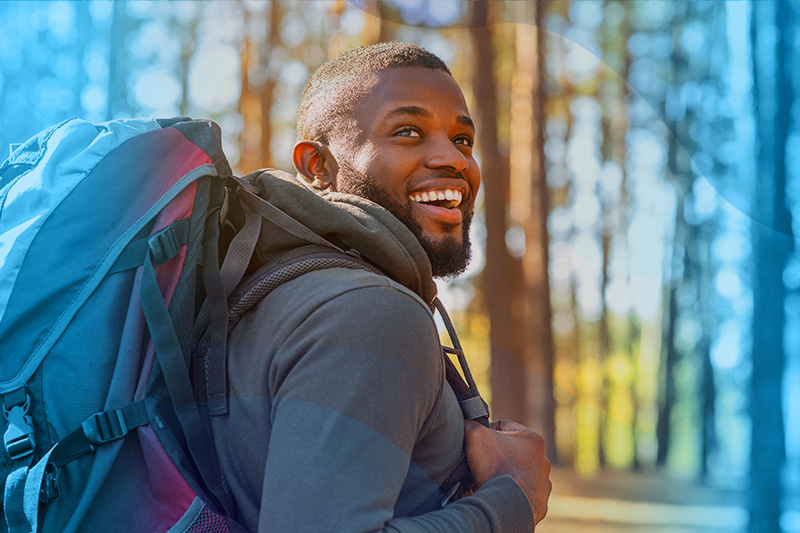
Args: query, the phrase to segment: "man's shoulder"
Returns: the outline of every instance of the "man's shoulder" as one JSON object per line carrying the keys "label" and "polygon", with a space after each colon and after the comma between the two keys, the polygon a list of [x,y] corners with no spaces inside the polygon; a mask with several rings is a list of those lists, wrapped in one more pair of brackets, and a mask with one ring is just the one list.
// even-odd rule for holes
{"label": "man's shoulder", "polygon": [[[278,367],[277,375],[311,364],[318,369],[336,361],[352,375],[364,373],[371,381],[377,368],[392,368],[385,375],[393,375],[400,371],[415,372],[431,377],[437,385],[445,376],[437,329],[431,311],[415,293],[378,273],[340,268],[332,268],[310,272],[281,285],[244,315],[231,333],[229,343],[238,354],[240,350],[252,354],[254,347],[259,347],[261,365]],[[253,368],[253,358],[248,356],[249,366]],[[441,391],[438,385],[430,391]],[[271,374],[265,370],[261,374]]]}
{"label": "man's shoulder", "polygon": [[[322,305],[326,304],[335,305],[341,303],[341,297],[349,294],[365,306],[384,306],[388,304],[399,306],[406,300],[411,300],[415,304],[408,306],[425,315],[431,315],[431,309],[417,294],[401,284],[384,275],[366,270],[346,268],[326,268],[305,274],[292,281],[285,284],[275,291],[278,298],[310,298]],[[351,303],[353,298],[347,298]]]}
{"label": "man's shoulder", "polygon": [[347,331],[353,334],[365,335],[379,331],[382,336],[412,332],[423,342],[439,343],[431,308],[414,292],[385,276],[371,271],[346,268],[326,268],[304,274],[279,286],[244,315],[236,329],[241,334],[243,329],[252,330],[249,335],[266,336],[280,343],[298,329],[308,332],[312,330],[326,335],[336,331]]}

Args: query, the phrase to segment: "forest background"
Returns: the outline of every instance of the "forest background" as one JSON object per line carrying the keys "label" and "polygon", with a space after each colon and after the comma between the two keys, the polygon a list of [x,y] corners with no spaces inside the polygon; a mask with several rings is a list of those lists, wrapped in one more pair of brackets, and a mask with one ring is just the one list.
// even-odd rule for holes
{"label": "forest background", "polygon": [[800,2],[556,2],[417,0],[287,2],[107,2],[0,2],[0,155],[43,128],[74,116],[97,122],[125,117],[186,115],[213,119],[222,126],[227,157],[240,175],[264,166],[290,170],[297,101],[310,73],[327,58],[348,47],[393,39],[421,44],[445,60],[463,89],[479,129],[476,151],[485,177],[473,229],[473,263],[462,278],[438,282],[481,388],[491,404],[494,417],[522,420],[545,436],[556,479],[549,517],[536,531],[703,531],[800,532],[800,259],[797,248],[800,219]]}

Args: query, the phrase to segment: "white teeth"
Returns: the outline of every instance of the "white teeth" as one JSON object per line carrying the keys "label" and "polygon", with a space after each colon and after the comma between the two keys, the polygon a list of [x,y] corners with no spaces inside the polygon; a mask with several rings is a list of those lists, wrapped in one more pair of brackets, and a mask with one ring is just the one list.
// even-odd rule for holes
{"label": "white teeth", "polygon": [[421,203],[440,201],[454,201],[456,206],[462,202],[463,195],[459,190],[448,190],[424,192],[420,194],[416,193],[409,196],[409,199]]}

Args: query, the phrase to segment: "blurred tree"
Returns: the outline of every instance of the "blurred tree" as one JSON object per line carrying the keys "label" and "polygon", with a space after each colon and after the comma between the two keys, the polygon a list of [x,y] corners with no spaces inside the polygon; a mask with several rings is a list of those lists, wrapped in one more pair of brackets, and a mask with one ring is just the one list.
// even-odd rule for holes
{"label": "blurred tree", "polygon": [[549,459],[555,464],[557,457],[555,439],[555,401],[553,393],[553,351],[549,280],[549,237],[547,226],[549,211],[549,188],[546,181],[544,146],[545,117],[544,112],[544,40],[541,28],[543,6],[538,3],[521,3],[516,5],[518,20],[527,21],[516,25],[516,38],[515,47],[516,63],[513,75],[511,113],[510,188],[510,218],[525,234],[525,246],[522,259],[525,287],[525,360],[527,374],[526,385],[526,424],[544,436]]}
{"label": "blurred tree", "polygon": [[[628,114],[623,112],[631,99],[627,82],[632,57],[626,46],[630,35],[630,24],[624,22],[629,13],[624,3],[607,3],[600,32],[604,58],[611,68],[605,68],[603,81],[598,91],[603,108],[601,153],[604,161],[603,173],[606,177],[602,180],[599,193],[602,210],[602,224],[601,237],[603,258],[601,295],[602,311],[600,330],[601,343],[612,357],[606,367],[608,415],[601,431],[600,463],[604,463],[603,450],[610,447],[612,465],[620,466],[629,464],[635,468],[639,466],[637,450],[637,421],[640,403],[637,395],[639,323],[635,313],[631,309],[625,315],[617,316],[609,307],[608,296],[612,281],[630,288],[630,261],[624,257],[629,256],[628,228],[631,203],[628,189],[630,184],[625,165],[627,154],[625,138],[629,127]],[[618,262],[616,269],[612,268],[612,258]],[[628,454],[618,448],[629,448]],[[615,332],[612,336],[612,324]]]}
{"label": "blurred tree", "polygon": [[[253,171],[259,168],[262,157],[263,146],[261,132],[264,128],[261,113],[261,103],[257,92],[259,86],[263,86],[263,79],[267,77],[260,70],[261,57],[259,53],[259,42],[253,42],[254,32],[250,29],[255,25],[260,25],[262,21],[254,18],[245,4],[242,4],[242,14],[244,21],[244,38],[240,49],[241,65],[241,85],[238,103],[238,112],[244,124],[241,136],[241,148],[238,166],[241,172],[245,174]],[[279,5],[278,1],[273,3],[275,5]],[[250,79],[253,75],[256,79]]]}
{"label": "blurred tree", "polygon": [[251,12],[247,7],[243,7],[243,13],[245,28],[242,50],[242,79],[239,103],[239,112],[244,123],[241,141],[242,147],[238,167],[245,173],[261,168],[274,168],[275,164],[271,148],[275,127],[271,115],[275,99],[277,76],[270,64],[273,55],[280,45],[280,26],[284,9],[281,2],[268,2],[262,11]]}
{"label": "blurred tree", "polygon": [[330,2],[330,6],[328,13],[329,32],[327,45],[328,59],[347,49],[347,35],[342,31],[341,24],[341,19],[347,5],[344,0],[335,0]]}
{"label": "blurred tree", "polygon": [[270,74],[270,57],[280,44],[280,24],[283,13],[281,2],[269,2],[269,9],[265,9],[265,14],[268,14],[268,36],[260,41],[258,51],[258,63],[260,72],[264,73],[263,82],[260,87],[261,133],[261,168],[271,168],[275,167],[271,146],[274,135],[272,121],[270,116],[275,100],[276,78]]}
{"label": "blurred tree", "polygon": [[523,299],[524,287],[521,261],[511,256],[506,245],[507,213],[509,194],[508,160],[498,150],[498,101],[495,70],[495,53],[489,19],[492,2],[478,1],[469,4],[469,25],[475,57],[472,83],[476,121],[478,125],[478,141],[485,194],[484,201],[487,236],[486,259],[482,282],[487,312],[491,325],[490,333],[492,369],[491,378],[493,417],[525,421],[525,366],[523,361],[524,345]]}
{"label": "blurred tree", "polygon": [[780,519],[782,490],[780,473],[784,458],[784,438],[782,396],[784,302],[786,290],[783,280],[783,271],[792,248],[791,215],[786,206],[786,145],[789,133],[793,98],[791,78],[796,59],[793,48],[796,13],[789,3],[751,3],[751,33],[756,124],[758,144],[757,159],[759,174],[755,183],[756,221],[752,226],[754,250],[752,353],[752,393],[750,405],[752,429],[749,532],[780,531]]}
{"label": "blurred tree", "polygon": [[108,77],[106,120],[110,120],[122,116],[131,116],[135,113],[128,99],[128,75],[130,71],[130,58],[126,43],[126,37],[139,26],[138,21],[128,16],[126,9],[128,4],[121,2],[113,2],[112,19],[109,36]]}
{"label": "blurred tree", "polygon": [[391,32],[390,25],[387,20],[389,7],[385,5],[385,2],[380,0],[367,0],[365,3],[365,14],[366,14],[364,27],[361,33],[361,41],[362,45],[368,45],[380,42],[386,42],[391,40]]}
{"label": "blurred tree", "polygon": [[180,114],[185,116],[189,114],[190,110],[189,95],[189,69],[191,59],[195,51],[196,41],[196,34],[198,25],[202,16],[202,8],[194,9],[188,23],[173,19],[172,23],[175,30],[180,31],[180,42],[181,50],[176,73],[181,86],[181,98],[179,106]]}
{"label": "blurred tree", "polygon": [[548,232],[551,240],[548,251],[549,265],[548,271],[552,308],[555,312],[552,321],[554,328],[553,341],[555,353],[554,378],[554,395],[557,400],[556,420],[557,457],[560,465],[575,465],[578,458],[583,456],[582,443],[578,436],[580,432],[579,413],[585,407],[579,371],[581,366],[581,324],[578,312],[576,279],[571,271],[568,242],[573,237],[574,227],[572,218],[567,216],[571,182],[567,178],[568,155],[567,140],[571,138],[573,130],[573,116],[568,110],[575,90],[566,77],[566,54],[563,40],[557,32],[565,6],[555,3],[543,3],[541,34],[544,40],[541,88],[543,92],[544,152],[547,184],[549,192]]}
{"label": "blurred tree", "polygon": [[[686,252],[687,234],[687,225],[684,212],[687,196],[691,190],[694,177],[687,158],[681,158],[679,152],[683,147],[680,140],[688,140],[687,130],[691,120],[685,120],[683,114],[673,116],[667,108],[672,102],[665,98],[663,114],[671,129],[667,145],[667,177],[676,189],[676,206],[669,273],[665,281],[665,297],[662,318],[662,339],[659,402],[658,409],[657,436],[658,448],[656,462],[658,466],[666,466],[671,442],[673,410],[676,401],[675,380],[675,367],[680,357],[676,343],[676,333],[680,312],[677,295],[685,273],[691,270],[689,256]],[[679,46],[673,46],[670,58],[671,79],[674,90],[679,92],[682,85],[689,81],[686,65],[687,60]],[[672,19],[670,28],[672,42],[679,42],[682,29],[686,23],[684,12],[679,12]]]}

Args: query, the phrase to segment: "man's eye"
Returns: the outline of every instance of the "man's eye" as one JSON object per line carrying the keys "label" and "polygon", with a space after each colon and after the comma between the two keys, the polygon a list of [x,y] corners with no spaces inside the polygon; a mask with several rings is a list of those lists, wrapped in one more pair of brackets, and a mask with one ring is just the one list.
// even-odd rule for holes
{"label": "man's eye", "polygon": [[453,140],[453,142],[458,144],[462,144],[466,146],[471,147],[473,146],[473,141],[471,138],[467,137],[459,137]]}
{"label": "man's eye", "polygon": [[418,130],[409,128],[410,129],[404,129],[399,131],[394,135],[407,137],[418,138],[422,136]]}

